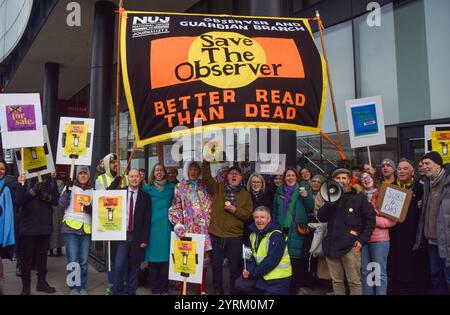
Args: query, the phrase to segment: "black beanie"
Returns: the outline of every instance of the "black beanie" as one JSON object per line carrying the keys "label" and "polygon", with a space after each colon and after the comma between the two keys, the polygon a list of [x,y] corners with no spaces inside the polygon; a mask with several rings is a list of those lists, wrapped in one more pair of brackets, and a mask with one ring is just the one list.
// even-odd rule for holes
{"label": "black beanie", "polygon": [[443,167],[443,160],[439,153],[438,153],[435,151],[430,151],[421,158],[421,162],[422,161],[425,159],[429,159],[438,164],[442,167]]}

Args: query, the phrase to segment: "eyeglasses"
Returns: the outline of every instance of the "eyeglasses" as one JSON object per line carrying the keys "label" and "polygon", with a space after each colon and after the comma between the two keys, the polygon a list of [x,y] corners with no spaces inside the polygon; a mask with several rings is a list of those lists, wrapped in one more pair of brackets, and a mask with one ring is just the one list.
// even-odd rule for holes
{"label": "eyeglasses", "polygon": [[234,176],[243,176],[238,172],[232,172],[228,173],[229,175]]}
{"label": "eyeglasses", "polygon": [[369,176],[365,176],[360,178],[362,179],[360,180],[366,181],[367,180],[371,180],[373,179]]}

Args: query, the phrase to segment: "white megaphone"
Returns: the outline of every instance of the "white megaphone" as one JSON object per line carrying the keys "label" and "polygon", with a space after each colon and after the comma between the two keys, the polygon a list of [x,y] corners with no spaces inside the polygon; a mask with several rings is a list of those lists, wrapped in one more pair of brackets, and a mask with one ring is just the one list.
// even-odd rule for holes
{"label": "white megaphone", "polygon": [[321,186],[319,192],[320,196],[326,201],[329,202],[333,202],[333,203],[339,200],[343,194],[343,190],[340,184],[337,182],[333,180],[326,180]]}

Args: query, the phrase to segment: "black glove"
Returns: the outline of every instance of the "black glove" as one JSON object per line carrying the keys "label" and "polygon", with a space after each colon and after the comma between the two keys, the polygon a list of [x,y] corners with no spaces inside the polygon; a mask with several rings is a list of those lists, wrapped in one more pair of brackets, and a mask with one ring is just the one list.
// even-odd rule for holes
{"label": "black glove", "polygon": [[36,196],[40,194],[40,193],[43,188],[43,183],[41,182],[36,182],[35,184],[29,191],[32,196]]}
{"label": "black glove", "polygon": [[66,182],[66,191],[69,191],[70,192],[72,187],[74,183],[72,179],[71,181],[70,177]]}
{"label": "black glove", "polygon": [[84,205],[83,208],[83,212],[90,213],[92,213],[92,206],[91,204],[89,205]]}
{"label": "black glove", "polygon": [[48,192],[44,190],[40,191],[40,197],[42,201],[46,202],[50,202],[51,200],[51,194]]}
{"label": "black glove", "polygon": [[121,181],[122,181],[122,177],[118,175],[118,176],[115,177],[113,181],[107,189],[109,190],[116,189],[119,187],[120,187]]}

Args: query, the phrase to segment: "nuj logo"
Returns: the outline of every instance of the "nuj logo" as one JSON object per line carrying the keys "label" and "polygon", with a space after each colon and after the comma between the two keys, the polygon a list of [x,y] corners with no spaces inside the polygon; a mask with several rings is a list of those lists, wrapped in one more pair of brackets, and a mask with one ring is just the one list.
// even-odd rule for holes
{"label": "nuj logo", "polygon": [[133,25],[142,24],[148,24],[165,23],[169,23],[170,17],[149,16],[144,16],[140,17],[136,16],[133,19]]}

